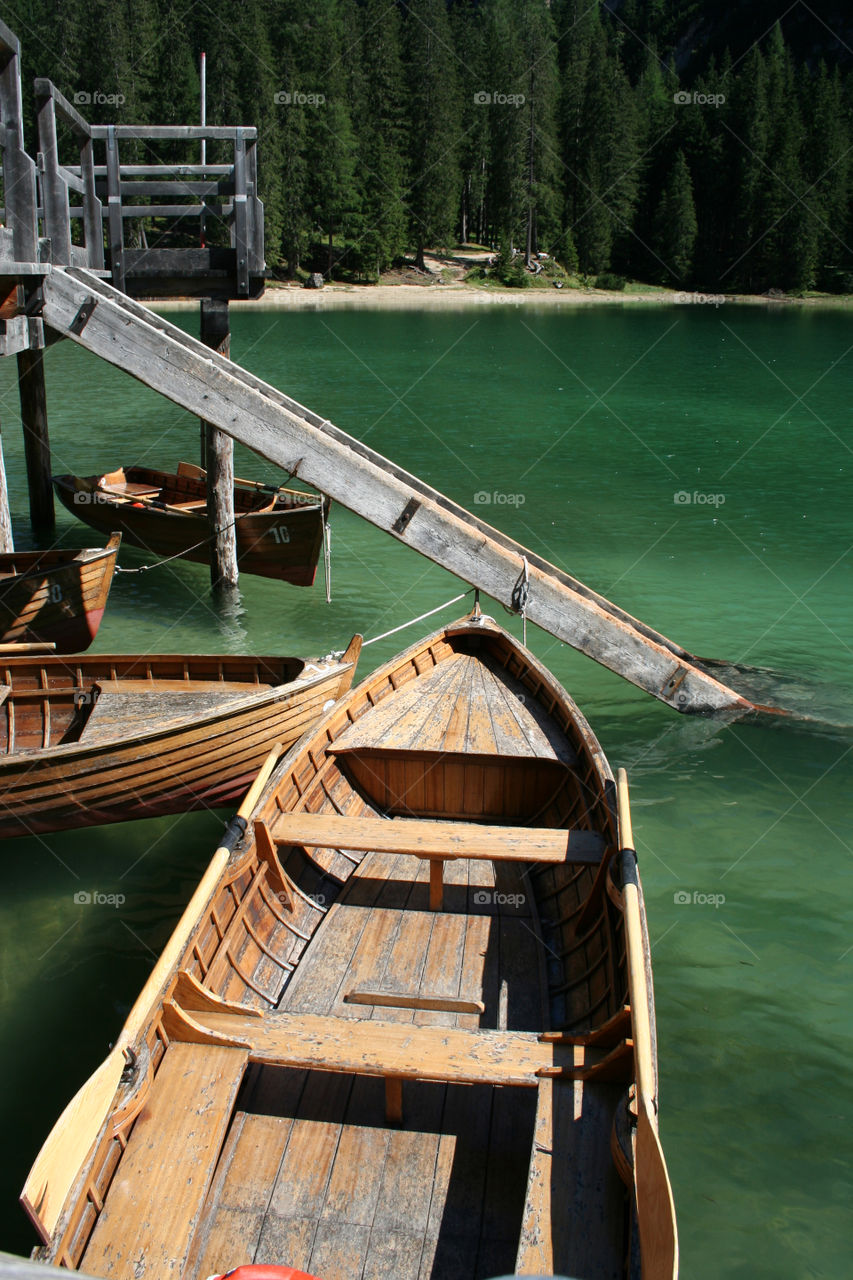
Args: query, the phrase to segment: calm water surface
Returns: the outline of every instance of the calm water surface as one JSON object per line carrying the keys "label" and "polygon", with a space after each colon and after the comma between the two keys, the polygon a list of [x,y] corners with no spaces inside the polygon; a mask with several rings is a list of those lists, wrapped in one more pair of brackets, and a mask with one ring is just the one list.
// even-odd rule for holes
{"label": "calm water surface", "polygon": [[[661,1060],[661,1129],[677,1201],[685,1278],[779,1279],[849,1275],[853,933],[850,798],[851,726],[850,320],[840,311],[656,308],[424,313],[235,314],[232,355],[259,376],[279,386],[699,654],[756,666],[765,701],[781,698],[812,718],[782,725],[729,725],[682,718],[534,627],[528,641],[588,713],[613,766],[627,766],[653,947]],[[34,1241],[15,1200],[32,1159],[62,1106],[105,1053],[215,846],[222,815],[208,813],[7,843],[0,911],[4,1163],[0,1188],[1,1247],[25,1253]],[[319,653],[344,644],[355,629],[373,636],[457,594],[457,580],[338,507],[333,516],[333,595],[244,577],[239,599],[226,609],[211,602],[205,568],[181,563],[116,579],[97,649]],[[196,421],[68,342],[46,354],[55,471],[99,472],[136,461],[164,467],[197,455]],[[13,361],[0,361],[0,415],[18,547],[30,545]],[[430,625],[365,650],[362,675]],[[275,479],[275,469],[238,448],[237,474]],[[81,889],[125,896],[121,908],[75,904]],[[60,509],[62,540],[84,545],[97,540]],[[128,549],[120,563],[137,568],[145,557]],[[190,312],[172,318],[195,332],[198,318]]]}

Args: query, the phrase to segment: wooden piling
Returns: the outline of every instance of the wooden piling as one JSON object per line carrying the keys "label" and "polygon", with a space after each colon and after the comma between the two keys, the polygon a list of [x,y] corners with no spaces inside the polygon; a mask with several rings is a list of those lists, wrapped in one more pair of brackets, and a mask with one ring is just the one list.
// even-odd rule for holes
{"label": "wooden piling", "polygon": [[[208,520],[211,534],[210,557],[211,584],[214,588],[236,586],[238,582],[234,504],[233,439],[210,423],[202,422],[203,442],[202,462],[207,474]],[[230,329],[228,300],[201,299],[201,338],[204,344],[230,360]]]}
{"label": "wooden piling", "polygon": [[30,349],[19,352],[17,356],[18,379],[28,487],[31,523],[36,528],[52,527],[55,522],[53,492],[51,480],[51,460],[48,427],[43,351]]}
{"label": "wooden piling", "polygon": [[2,446],[2,434],[0,430],[0,554],[8,554],[14,551],[10,511],[9,506]]}

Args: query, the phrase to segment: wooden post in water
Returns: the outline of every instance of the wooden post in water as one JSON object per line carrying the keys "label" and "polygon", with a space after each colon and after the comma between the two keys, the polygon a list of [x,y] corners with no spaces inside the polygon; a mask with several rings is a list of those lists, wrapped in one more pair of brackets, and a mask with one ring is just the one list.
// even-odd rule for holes
{"label": "wooden post in water", "polygon": [[17,356],[18,380],[28,486],[31,522],[36,527],[52,527],[55,522],[53,494],[51,479],[51,460],[48,427],[43,351],[30,349],[19,352]]}
{"label": "wooden post in water", "polygon": [[5,470],[2,447],[2,432],[0,432],[0,554],[10,553],[14,551],[14,547],[6,481]]}
{"label": "wooden post in water", "polygon": [[[234,518],[233,439],[210,423],[202,422],[202,462],[207,474],[208,521],[212,538],[210,548],[211,583],[214,588],[238,585],[238,575]],[[230,360],[229,301],[216,299],[201,299],[201,337],[204,344]]]}

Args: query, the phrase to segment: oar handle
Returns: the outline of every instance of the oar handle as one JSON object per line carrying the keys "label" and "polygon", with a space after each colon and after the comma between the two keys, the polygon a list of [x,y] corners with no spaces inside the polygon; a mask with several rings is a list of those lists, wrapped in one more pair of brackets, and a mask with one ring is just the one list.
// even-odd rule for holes
{"label": "oar handle", "polygon": [[638,1092],[643,1095],[654,1110],[656,1090],[651,1045],[651,1021],[649,1013],[649,992],[639,895],[639,882],[630,811],[627,774],[624,769],[619,769],[617,777],[617,797],[622,878],[623,911],[626,937],[626,954],[635,1048],[635,1062]]}
{"label": "oar handle", "polygon": [[617,797],[622,874],[623,913],[633,1034],[638,1116],[638,1125],[634,1172],[643,1274],[649,1280],[674,1280],[678,1273],[678,1241],[673,1197],[657,1127],[657,1084],[652,1050],[649,975],[640,902],[639,879],[630,812],[627,772],[620,768],[617,777]]}

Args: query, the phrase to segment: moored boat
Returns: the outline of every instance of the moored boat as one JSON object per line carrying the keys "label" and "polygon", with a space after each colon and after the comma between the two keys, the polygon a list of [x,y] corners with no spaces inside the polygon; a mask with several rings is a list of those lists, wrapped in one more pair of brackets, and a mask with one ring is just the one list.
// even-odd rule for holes
{"label": "moored boat", "polygon": [[42,551],[13,552],[0,555],[0,643],[51,643],[61,654],[84,651],[93,641],[103,616],[114,572],[121,536],[115,532],[105,548],[58,548]]}
{"label": "moored boat", "polygon": [[[58,496],[69,511],[97,530],[121,532],[127,543],[164,557],[177,556],[199,563],[209,563],[210,530],[208,526],[206,476],[202,469],[192,464],[180,463],[175,473],[135,465],[98,476],[58,475],[52,480]],[[235,529],[238,570],[307,587],[313,584],[323,541],[324,510],[327,517],[331,500],[311,493],[236,478],[234,492]]]}
{"label": "moored boat", "polygon": [[100,1277],[211,1276],[242,1264],[285,1263],[319,1276],[466,1277],[516,1273],[671,1280],[678,1270],[674,1209],[657,1129],[656,1049],[649,949],[624,776],[617,787],[597,740],[574,702],[537,660],[490,620],[476,615],[420,641],[352,690],[274,766],[270,760],[218,851],[105,1062],[66,1109],[34,1164],[21,1197],[44,1241],[43,1259]]}
{"label": "moored boat", "polygon": [[0,656],[0,838],[136,819],[232,804],[243,795],[274,741],[291,745],[351,683],[361,644],[357,636],[344,654],[310,662],[298,658],[219,655],[109,655],[70,657]]}

